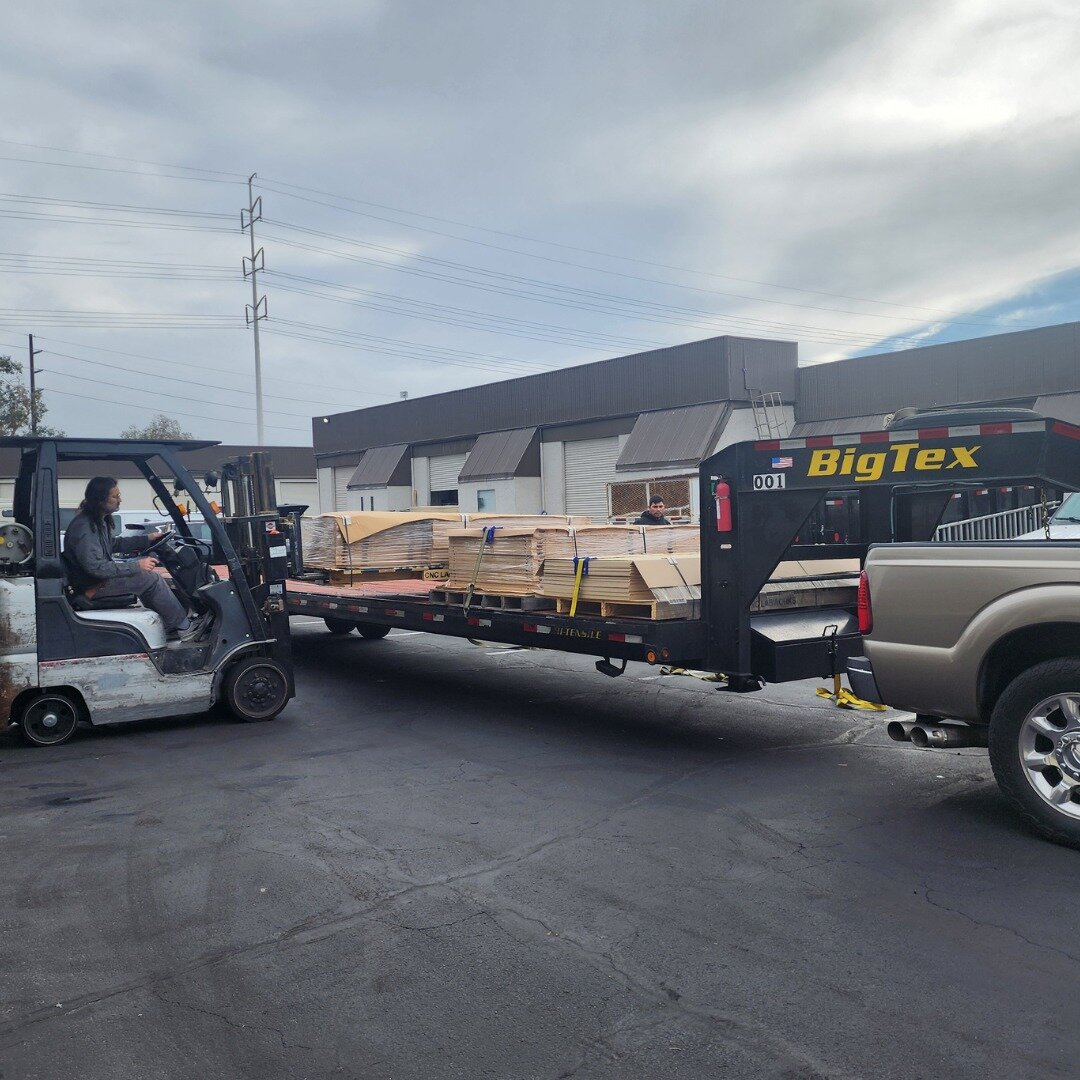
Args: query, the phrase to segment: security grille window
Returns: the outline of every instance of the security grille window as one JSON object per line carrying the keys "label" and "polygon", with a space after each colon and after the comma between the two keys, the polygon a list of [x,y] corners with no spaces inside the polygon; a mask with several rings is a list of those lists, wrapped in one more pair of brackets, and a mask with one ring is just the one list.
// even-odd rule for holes
{"label": "security grille window", "polygon": [[647,508],[652,497],[659,496],[665,502],[665,515],[670,520],[689,519],[691,514],[691,477],[683,477],[617,482],[609,485],[610,517],[616,520],[633,520]]}

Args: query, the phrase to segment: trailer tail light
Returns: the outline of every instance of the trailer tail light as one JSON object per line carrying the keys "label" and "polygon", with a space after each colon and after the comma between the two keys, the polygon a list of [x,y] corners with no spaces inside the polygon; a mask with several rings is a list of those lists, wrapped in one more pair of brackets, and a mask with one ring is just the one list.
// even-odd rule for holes
{"label": "trailer tail light", "polygon": [[869,584],[868,575],[864,569],[860,575],[857,599],[857,608],[859,632],[864,635],[869,634],[873,628],[873,617]]}
{"label": "trailer tail light", "polygon": [[722,533],[732,532],[731,488],[726,481],[717,481],[715,489],[716,523],[716,531]]}

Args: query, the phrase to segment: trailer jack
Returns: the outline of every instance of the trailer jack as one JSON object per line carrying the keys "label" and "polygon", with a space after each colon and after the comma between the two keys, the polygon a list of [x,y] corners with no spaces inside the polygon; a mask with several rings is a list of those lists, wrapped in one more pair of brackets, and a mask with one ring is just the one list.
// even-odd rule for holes
{"label": "trailer jack", "polygon": [[627,660],[623,658],[621,667],[617,667],[611,662],[610,658],[605,658],[600,660],[596,661],[595,666],[598,672],[612,678],[616,678],[620,676],[625,672],[627,664]]}

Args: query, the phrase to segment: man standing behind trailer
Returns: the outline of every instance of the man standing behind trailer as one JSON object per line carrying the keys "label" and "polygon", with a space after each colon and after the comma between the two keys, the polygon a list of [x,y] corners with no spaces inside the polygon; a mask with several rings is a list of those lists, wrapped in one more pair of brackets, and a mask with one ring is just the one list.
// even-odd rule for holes
{"label": "man standing behind trailer", "polygon": [[70,582],[76,593],[97,599],[127,594],[137,595],[143,605],[161,615],[169,639],[184,640],[197,634],[198,627],[191,623],[185,610],[161,576],[154,572],[158,562],[153,556],[116,561],[113,553],[136,554],[160,538],[161,532],[152,532],[143,537],[112,537],[111,516],[121,505],[121,495],[116,480],[110,477],[95,477],[88,482],[80,510],[66,530],[63,555]]}
{"label": "man standing behind trailer", "polygon": [[665,505],[664,501],[659,495],[653,495],[649,501],[649,507],[635,520],[634,524],[641,525],[670,525],[671,523],[664,515]]}

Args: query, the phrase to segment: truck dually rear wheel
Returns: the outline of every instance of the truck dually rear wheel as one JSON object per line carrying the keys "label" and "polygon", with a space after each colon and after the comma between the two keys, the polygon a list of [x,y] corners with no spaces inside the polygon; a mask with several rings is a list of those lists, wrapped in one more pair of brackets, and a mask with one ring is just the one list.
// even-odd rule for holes
{"label": "truck dually rear wheel", "polygon": [[1062,658],[1037,664],[1012,680],[999,699],[992,714],[989,733],[990,760],[999,786],[1029,824],[1049,840],[1080,848],[1080,659]]}

